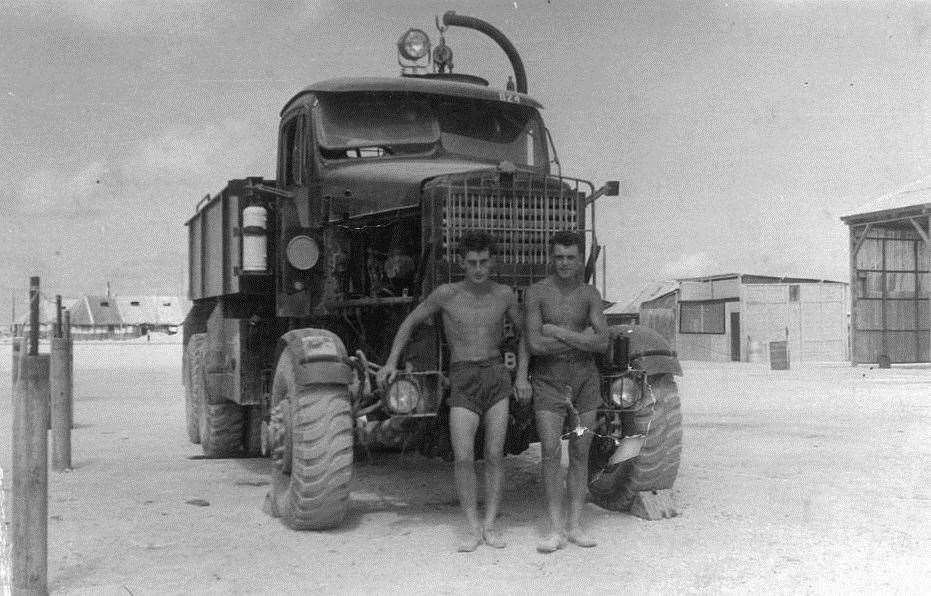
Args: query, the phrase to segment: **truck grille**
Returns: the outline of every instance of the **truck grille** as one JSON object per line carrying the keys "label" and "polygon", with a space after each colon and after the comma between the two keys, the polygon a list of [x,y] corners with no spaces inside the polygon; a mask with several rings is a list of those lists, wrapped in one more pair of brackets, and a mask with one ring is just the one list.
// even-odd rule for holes
{"label": "truck grille", "polygon": [[493,235],[497,242],[497,281],[522,288],[545,276],[548,257],[548,242],[553,233],[562,230],[578,231],[584,229],[584,194],[592,191],[590,183],[580,180],[520,172],[511,175],[489,170],[443,177],[429,182],[424,189],[426,226],[432,231],[424,236],[432,243],[427,248],[433,252],[433,286],[463,277],[456,263],[455,252],[463,231],[472,229],[483,230]]}

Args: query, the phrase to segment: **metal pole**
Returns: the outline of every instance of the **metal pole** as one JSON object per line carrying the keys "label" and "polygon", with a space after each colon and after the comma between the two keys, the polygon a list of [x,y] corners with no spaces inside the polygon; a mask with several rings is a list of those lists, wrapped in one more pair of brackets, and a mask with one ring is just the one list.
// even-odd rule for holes
{"label": "metal pole", "polygon": [[13,476],[12,539],[12,582],[14,594],[47,595],[48,554],[48,444],[46,426],[48,418],[49,378],[49,355],[23,354],[21,361],[21,368],[14,395],[13,440],[12,445]]}

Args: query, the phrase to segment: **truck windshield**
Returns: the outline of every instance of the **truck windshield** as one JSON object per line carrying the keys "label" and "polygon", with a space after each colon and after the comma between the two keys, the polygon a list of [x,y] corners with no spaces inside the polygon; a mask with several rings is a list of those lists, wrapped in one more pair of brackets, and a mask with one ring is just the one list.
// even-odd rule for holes
{"label": "truck windshield", "polygon": [[547,164],[546,144],[539,115],[534,108],[470,98],[401,93],[368,93],[319,94],[314,119],[321,154],[326,159],[345,159],[399,155],[455,155],[496,163],[507,160],[519,165],[541,167]]}

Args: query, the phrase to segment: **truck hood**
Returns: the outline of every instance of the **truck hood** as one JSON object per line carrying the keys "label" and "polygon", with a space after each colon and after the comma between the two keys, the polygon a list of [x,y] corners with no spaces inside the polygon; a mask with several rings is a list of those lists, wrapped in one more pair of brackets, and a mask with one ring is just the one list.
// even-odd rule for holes
{"label": "truck hood", "polygon": [[393,159],[349,163],[327,167],[322,184],[322,195],[333,197],[333,215],[347,214],[352,215],[419,205],[421,185],[426,179],[473,170],[495,168],[493,164],[473,160],[446,158],[429,160]]}

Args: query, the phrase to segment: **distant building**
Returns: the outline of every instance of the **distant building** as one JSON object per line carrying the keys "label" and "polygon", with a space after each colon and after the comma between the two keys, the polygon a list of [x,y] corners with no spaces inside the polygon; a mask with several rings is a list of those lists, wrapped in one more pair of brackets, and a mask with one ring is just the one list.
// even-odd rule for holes
{"label": "distant building", "polygon": [[858,213],[840,218],[850,229],[851,330],[852,362],[857,363],[875,363],[886,357],[892,363],[931,362],[931,317],[929,313],[931,257],[929,246],[929,229],[931,225],[931,176],[910,184],[899,190],[880,197],[861,208]]}
{"label": "distant building", "polygon": [[[113,339],[138,337],[151,332],[174,333],[182,323],[190,306],[189,302],[173,296],[111,296],[85,295],[79,298],[63,300],[63,306],[70,312],[72,335],[79,339]],[[40,335],[47,336],[56,319],[55,302],[44,299],[40,301]],[[25,312],[17,318],[19,333],[24,333],[29,323],[29,313]]]}
{"label": "distant building", "polygon": [[640,304],[640,322],[663,335],[683,360],[723,361],[765,361],[768,356],[767,345],[773,341],[788,341],[790,359],[796,361],[843,361],[848,359],[847,284],[840,281],[730,273],[726,274],[684,279],[657,289],[656,295]]}

